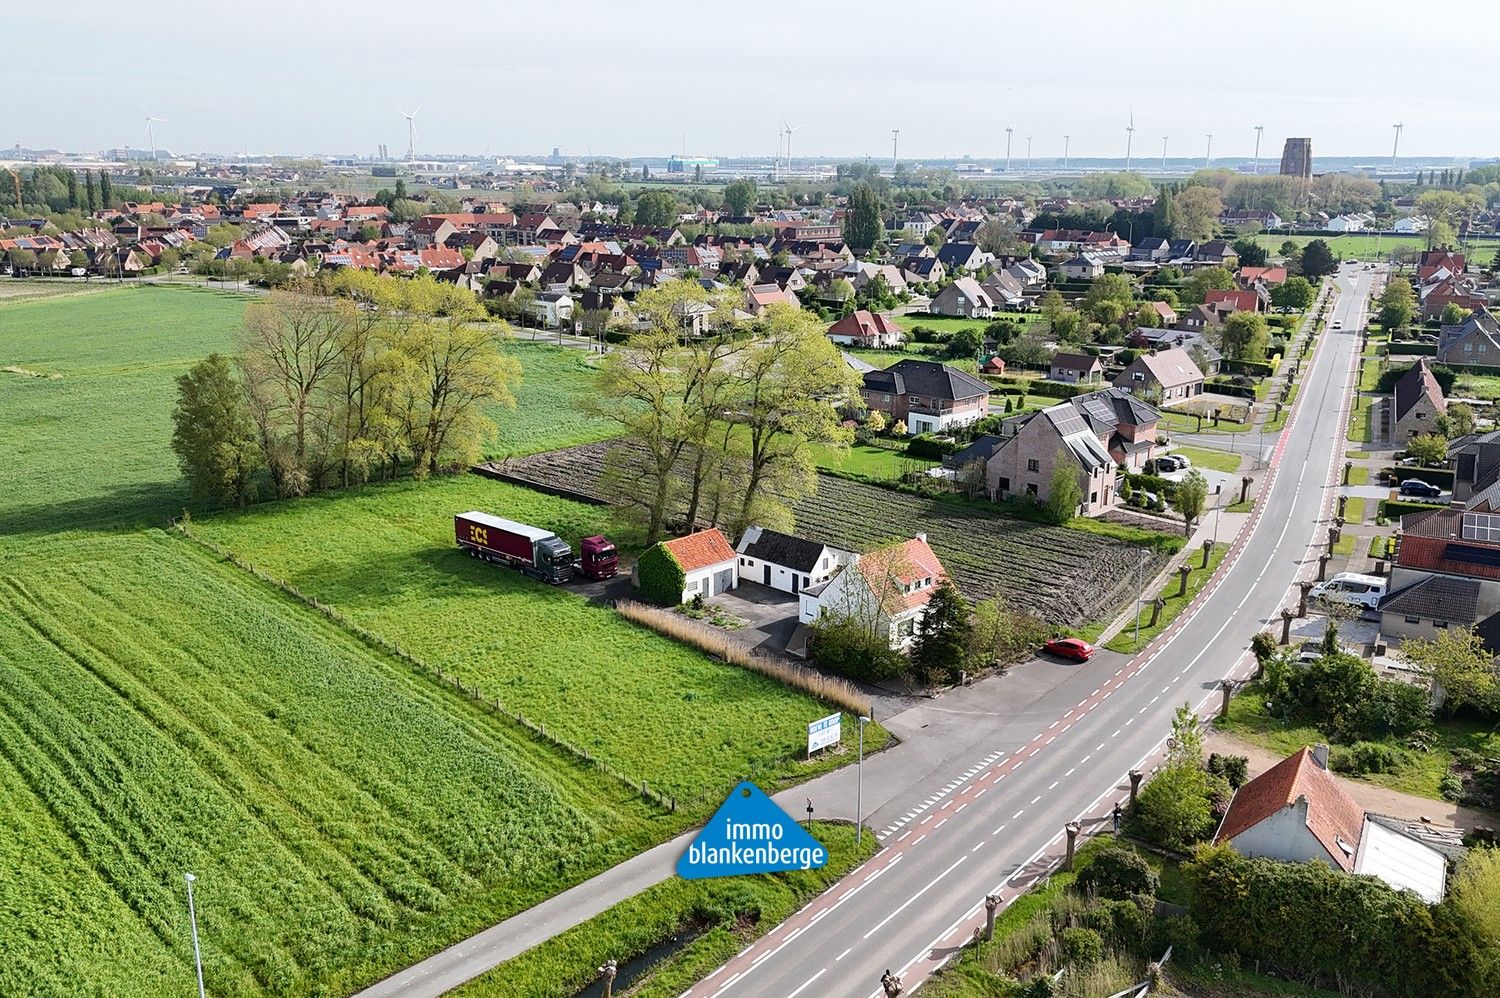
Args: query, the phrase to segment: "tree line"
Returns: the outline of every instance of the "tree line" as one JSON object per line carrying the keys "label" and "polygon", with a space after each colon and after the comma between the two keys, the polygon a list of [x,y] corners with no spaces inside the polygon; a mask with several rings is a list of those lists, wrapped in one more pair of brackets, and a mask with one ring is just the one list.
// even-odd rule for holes
{"label": "tree line", "polygon": [[661,539],[671,518],[691,528],[702,521],[740,528],[750,523],[783,529],[791,527],[790,501],[815,489],[813,447],[848,445],[853,432],[841,425],[840,410],[854,399],[861,381],[828,339],[817,317],[788,305],[773,304],[751,323],[738,310],[743,295],[736,289],[710,291],[693,281],[678,281],[641,293],[634,308],[644,327],[603,359],[591,409],[618,426],[623,434],[607,455],[606,474],[645,524],[648,544]]}
{"label": "tree line", "polygon": [[520,364],[502,350],[509,327],[489,321],[472,293],[424,277],[404,281],[348,269],[326,283],[299,282],[248,305],[234,360],[213,354],[179,378],[172,445],[195,499],[240,506],[256,498],[265,483],[280,498],[409,473],[420,477],[474,463],[497,428],[490,412],[496,407],[513,407],[512,386],[520,379]]}

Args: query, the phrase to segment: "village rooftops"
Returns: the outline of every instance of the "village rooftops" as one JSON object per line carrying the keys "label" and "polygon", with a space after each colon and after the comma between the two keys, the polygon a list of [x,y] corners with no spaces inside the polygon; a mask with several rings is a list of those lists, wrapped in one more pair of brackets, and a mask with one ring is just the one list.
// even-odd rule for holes
{"label": "village rooftops", "polygon": [[989,385],[964,372],[937,362],[906,359],[884,369],[866,373],[863,377],[865,389],[897,395],[909,394],[952,401],[969,399],[990,394],[992,390]]}

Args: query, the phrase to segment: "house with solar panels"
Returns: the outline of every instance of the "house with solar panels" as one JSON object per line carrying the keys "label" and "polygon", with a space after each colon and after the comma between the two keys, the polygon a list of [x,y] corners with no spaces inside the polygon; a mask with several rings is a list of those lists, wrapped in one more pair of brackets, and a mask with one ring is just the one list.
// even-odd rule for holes
{"label": "house with solar panels", "polygon": [[1448,628],[1475,628],[1491,652],[1500,654],[1500,480],[1495,480],[1460,503],[1403,516],[1386,596],[1380,601],[1381,633],[1385,639],[1432,638]]}

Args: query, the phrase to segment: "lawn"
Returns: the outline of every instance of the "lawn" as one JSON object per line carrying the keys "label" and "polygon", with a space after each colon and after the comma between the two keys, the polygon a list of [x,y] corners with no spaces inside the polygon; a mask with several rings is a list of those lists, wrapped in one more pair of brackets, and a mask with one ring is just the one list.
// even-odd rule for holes
{"label": "lawn", "polygon": [[1226,473],[1235,473],[1240,465],[1240,455],[1230,452],[1185,445],[1172,448],[1172,452],[1188,458],[1194,467],[1203,467]]}
{"label": "lawn", "polygon": [[1366,505],[1366,499],[1361,497],[1348,497],[1345,503],[1344,523],[1355,525],[1362,523],[1365,517]]}
{"label": "lawn", "polygon": [[901,450],[865,444],[855,444],[847,449],[820,447],[814,449],[814,462],[819,468],[876,480],[896,480],[906,471],[917,468],[929,468],[941,463],[909,457]]}
{"label": "lawn", "polygon": [[[1362,362],[1358,391],[1363,392],[1375,392],[1384,365],[1379,358],[1365,358]],[[1500,379],[1496,379],[1499,383]]]}
{"label": "lawn", "polygon": [[1201,431],[1199,429],[1199,420],[1195,415],[1180,411],[1162,410],[1160,424],[1178,432],[1201,432],[1207,435],[1216,433],[1225,435],[1248,432],[1251,428],[1249,422],[1238,422],[1222,418],[1216,427],[1206,414],[1201,423]]}
{"label": "lawn", "polygon": [[423,482],[407,482],[266,505],[195,521],[196,532],[395,643],[422,661],[449,671],[568,741],[660,791],[681,797],[688,809],[711,810],[729,787],[751,772],[771,787],[827,768],[840,759],[805,763],[806,723],[828,712],[825,706],[761,676],[729,666],[620,618],[611,608],[460,553],[453,540],[453,514],[474,508],[553,530],[572,545],[581,537],[602,532],[631,547],[640,538],[620,525],[613,509],[563,499],[470,474]]}
{"label": "lawn", "polygon": [[1500,376],[1468,373],[1460,373],[1456,379],[1452,395],[1460,397],[1500,400]]}
{"label": "lawn", "polygon": [[[1157,594],[1165,603],[1155,627],[1150,626],[1152,606],[1144,601],[1138,608],[1136,620],[1129,623],[1105,647],[1114,651],[1131,654],[1146,646],[1158,635],[1167,629],[1174,620],[1192,601],[1213,575],[1229,550],[1230,545],[1222,542],[1214,546],[1207,567],[1203,567],[1201,548],[1188,553],[1186,564],[1190,566],[1185,596],[1178,595],[1180,588],[1179,576],[1175,571]],[[1136,635],[1136,623],[1140,626],[1138,641]]]}
{"label": "lawn", "polygon": [[1371,421],[1371,410],[1377,399],[1373,397],[1362,397],[1358,399],[1352,415],[1347,437],[1350,442],[1359,443],[1373,443],[1373,429]]}
{"label": "lawn", "polygon": [[1354,464],[1349,468],[1348,485],[1353,486],[1363,486],[1369,484],[1370,470],[1366,465]]}
{"label": "lawn", "polygon": [[38,541],[8,552],[0,589],[0,786],[0,909],[0,994],[185,994],[192,988],[192,952],[185,920],[182,873],[194,871],[208,989],[215,994],[343,994],[630,855],[682,820],[661,818],[625,786],[562,760],[533,738],[367,648],[328,622],[180,539],[147,531]]}
{"label": "lawn", "polygon": [[[572,998],[597,978],[597,968],[610,958],[622,965],[616,984],[619,993],[629,987],[634,998],[673,998],[787,918],[875,852],[875,836],[865,836],[860,847],[855,847],[853,825],[815,822],[806,827],[830,851],[828,865],[820,870],[690,881],[673,878],[656,885],[482,975],[451,993],[458,998]],[[633,977],[633,961],[681,932],[693,937],[689,943],[658,962],[641,966],[642,973]]]}
{"label": "lawn", "polygon": [[1330,236],[1286,235],[1263,233],[1254,237],[1259,244],[1267,248],[1274,255],[1279,254],[1280,246],[1289,239],[1301,248],[1313,239],[1323,239],[1340,260],[1353,258],[1363,260],[1386,259],[1396,248],[1423,249],[1427,244],[1424,236],[1359,234]]}
{"label": "lawn", "polygon": [[[1409,794],[1442,800],[1438,784],[1451,765],[1453,749],[1466,748],[1492,757],[1500,754],[1500,732],[1482,723],[1450,720],[1432,723],[1430,752],[1408,752],[1410,765],[1395,772],[1348,776]],[[1215,723],[1221,729],[1283,756],[1288,755],[1307,745],[1333,743],[1328,734],[1311,725],[1299,725],[1271,716],[1266,709],[1266,696],[1259,684],[1251,683],[1232,698],[1228,717]]]}

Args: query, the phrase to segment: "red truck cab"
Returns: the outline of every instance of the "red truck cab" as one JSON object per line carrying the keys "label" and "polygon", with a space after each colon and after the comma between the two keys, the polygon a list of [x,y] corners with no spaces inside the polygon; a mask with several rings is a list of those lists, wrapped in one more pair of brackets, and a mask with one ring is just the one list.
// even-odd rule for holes
{"label": "red truck cab", "polygon": [[581,539],[581,555],[579,563],[582,574],[591,579],[601,580],[612,578],[618,573],[618,555],[615,546],[606,538],[601,535],[595,535]]}

